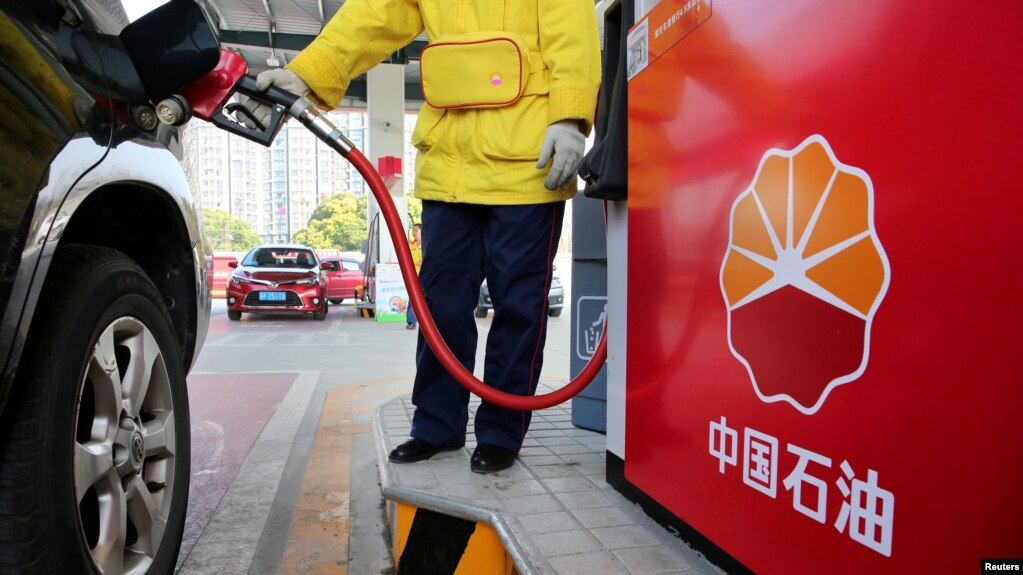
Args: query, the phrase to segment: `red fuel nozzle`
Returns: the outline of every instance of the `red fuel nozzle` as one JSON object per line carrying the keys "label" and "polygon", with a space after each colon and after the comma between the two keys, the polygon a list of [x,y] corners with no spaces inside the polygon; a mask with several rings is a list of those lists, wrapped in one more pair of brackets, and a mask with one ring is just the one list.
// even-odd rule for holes
{"label": "red fuel nozzle", "polygon": [[[263,91],[256,90],[256,79],[247,75],[248,68],[243,58],[235,53],[223,49],[217,66],[199,79],[181,88],[180,92],[162,101],[157,107],[157,115],[165,124],[182,125],[191,115],[210,122],[227,131],[269,147],[286,120],[288,110],[299,98],[295,95],[273,87]],[[273,106],[266,125],[256,119],[244,104],[229,101],[237,92]],[[250,127],[236,116],[244,117],[255,128]]]}
{"label": "red fuel nozzle", "polygon": [[248,70],[247,65],[243,58],[236,53],[226,50],[222,50],[218,65],[204,76],[181,89],[181,94],[189,103],[195,116],[209,122],[216,111],[222,108],[235,91],[235,86]]}

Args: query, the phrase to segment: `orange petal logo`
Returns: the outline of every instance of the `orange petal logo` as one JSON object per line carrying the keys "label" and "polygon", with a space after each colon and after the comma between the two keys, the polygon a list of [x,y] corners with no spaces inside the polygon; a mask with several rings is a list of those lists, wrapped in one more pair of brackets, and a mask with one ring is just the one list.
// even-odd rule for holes
{"label": "orange petal logo", "polygon": [[833,388],[860,378],[867,367],[872,320],[886,292],[890,281],[890,265],[874,230],[872,182],[865,171],[840,163],[825,138],[815,134],[791,151],[772,149],[764,154],[751,186],[740,194],[732,206],[729,245],[721,270],[721,286],[728,311],[728,340],[733,355],[746,366],[758,397],[766,403],[785,401],[807,416],[819,410]]}

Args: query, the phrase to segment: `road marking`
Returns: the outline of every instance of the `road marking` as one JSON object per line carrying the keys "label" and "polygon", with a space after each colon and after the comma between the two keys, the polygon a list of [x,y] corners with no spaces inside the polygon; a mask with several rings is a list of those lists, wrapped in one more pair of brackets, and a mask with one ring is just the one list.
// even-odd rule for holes
{"label": "road marking", "polygon": [[[354,397],[354,399],[375,398],[391,398],[406,394],[411,390],[404,387],[400,389],[391,390],[387,389],[368,392],[361,389]],[[366,386],[370,384],[360,384],[360,388],[368,387]],[[396,381],[404,382],[408,380],[403,379],[397,379]]]}
{"label": "road marking", "polygon": [[296,506],[282,567],[282,574],[328,574],[348,575],[350,522],[351,438],[353,427],[351,422],[352,386],[346,385],[327,392],[302,485],[301,494]]}

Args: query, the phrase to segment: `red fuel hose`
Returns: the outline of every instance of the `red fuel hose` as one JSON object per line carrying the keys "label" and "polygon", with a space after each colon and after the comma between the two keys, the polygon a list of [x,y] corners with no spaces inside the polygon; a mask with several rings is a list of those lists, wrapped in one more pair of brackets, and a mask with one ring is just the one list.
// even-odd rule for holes
{"label": "red fuel hose", "polygon": [[440,363],[461,385],[487,402],[518,410],[539,410],[559,404],[575,396],[592,381],[605,363],[607,327],[605,326],[595,353],[580,373],[562,388],[546,394],[527,396],[512,394],[495,389],[476,378],[456,359],[442,338],[430,313],[418,278],[407,242],[400,232],[403,228],[399,215],[381,177],[366,157],[357,149],[352,148],[345,156],[367,181],[378,202],[396,251],[403,279],[407,288],[424,336]]}
{"label": "red fuel hose", "polygon": [[[408,291],[425,339],[444,368],[466,389],[490,403],[518,410],[539,410],[562,403],[576,395],[591,382],[605,363],[607,327],[606,323],[594,355],[580,373],[562,388],[546,394],[527,396],[512,394],[498,390],[477,379],[457,360],[441,337],[427,305],[413,262],[408,244],[400,231],[403,227],[398,213],[382,178],[366,157],[305,99],[273,86],[263,91],[258,90],[255,78],[244,74],[245,68],[241,67],[224,79],[215,74],[213,90],[203,84],[190,99],[195,101],[215,100],[216,106],[209,106],[213,111],[199,116],[228,131],[268,146],[283,123],[282,116],[286,113],[297,119],[319,139],[351,162],[369,184],[387,223],[387,227],[396,250],[403,279]],[[221,112],[232,90],[274,105],[270,127],[248,128],[237,121],[229,119]]]}

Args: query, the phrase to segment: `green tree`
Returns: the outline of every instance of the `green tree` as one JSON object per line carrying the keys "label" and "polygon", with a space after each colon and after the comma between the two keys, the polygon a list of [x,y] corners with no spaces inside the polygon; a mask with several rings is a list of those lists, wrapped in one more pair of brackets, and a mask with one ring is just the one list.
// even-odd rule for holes
{"label": "green tree", "polygon": [[362,243],[367,237],[367,197],[349,192],[342,192],[329,197],[318,205],[311,216],[307,227],[293,234],[293,241],[321,249],[334,249],[355,251],[361,249]]}
{"label": "green tree", "polygon": [[246,251],[260,244],[260,238],[252,229],[249,222],[233,216],[222,210],[207,207],[203,212],[203,220],[206,237],[213,251]]}

